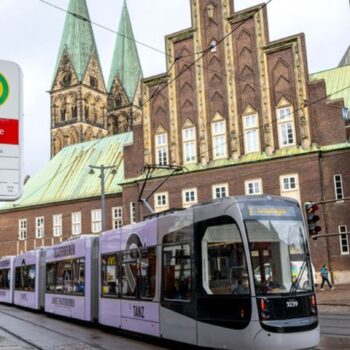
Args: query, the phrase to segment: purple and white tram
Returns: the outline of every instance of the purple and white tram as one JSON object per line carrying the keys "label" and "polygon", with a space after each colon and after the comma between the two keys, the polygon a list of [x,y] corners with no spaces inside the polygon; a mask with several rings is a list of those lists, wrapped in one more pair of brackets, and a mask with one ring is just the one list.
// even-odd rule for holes
{"label": "purple and white tram", "polygon": [[156,277],[160,272],[160,267],[157,263],[157,226],[157,220],[153,219],[117,230],[106,232],[101,236],[99,245],[101,270],[100,279],[99,308],[99,323],[105,325],[154,336],[160,337],[159,302],[160,298],[158,282]]}
{"label": "purple and white tram", "polygon": [[14,258],[15,281],[14,294],[14,304],[20,306],[38,310],[42,309],[44,304],[44,291],[43,293],[45,274],[44,270],[45,268],[44,263],[45,253],[44,249],[40,248],[35,250],[29,251]]}
{"label": "purple and white tram", "polygon": [[46,249],[46,278],[45,301],[45,312],[54,314],[85,321],[93,321],[97,319],[97,295],[98,273],[97,269],[98,263],[98,237],[94,236],[82,236],[75,239],[72,239]]}
{"label": "purple and white tram", "polygon": [[9,304],[13,303],[14,283],[14,270],[13,266],[14,262],[14,256],[8,256],[0,258],[0,302],[5,303],[9,303]]}
{"label": "purple and white tram", "polygon": [[314,348],[319,342],[319,331],[316,302],[305,225],[299,205],[296,201],[278,197],[262,196],[242,196],[225,198],[198,205],[186,210],[162,214],[140,223],[104,233],[100,238],[100,269],[99,322],[106,325],[210,348],[246,350],[294,350]]}

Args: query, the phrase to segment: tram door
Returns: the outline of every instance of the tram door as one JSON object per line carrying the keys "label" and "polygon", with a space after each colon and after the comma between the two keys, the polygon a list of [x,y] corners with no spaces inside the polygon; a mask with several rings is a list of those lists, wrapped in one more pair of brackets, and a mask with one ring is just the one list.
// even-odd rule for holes
{"label": "tram door", "polygon": [[162,239],[162,285],[160,317],[161,321],[161,335],[167,338],[193,344],[197,344],[196,305],[195,300],[193,238],[193,218],[191,210],[184,212],[177,212],[160,219],[159,227],[160,231],[164,233]]}
{"label": "tram door", "polygon": [[[246,257],[239,228],[231,216],[220,216],[210,219],[199,221],[195,224],[195,241],[197,276],[197,299],[198,345],[211,347],[224,346],[232,342],[232,334],[229,330],[238,330],[243,329],[249,324],[251,316],[251,299]],[[211,332],[212,326],[220,326],[221,334],[214,338]],[[236,346],[239,346],[240,339],[236,339]]]}

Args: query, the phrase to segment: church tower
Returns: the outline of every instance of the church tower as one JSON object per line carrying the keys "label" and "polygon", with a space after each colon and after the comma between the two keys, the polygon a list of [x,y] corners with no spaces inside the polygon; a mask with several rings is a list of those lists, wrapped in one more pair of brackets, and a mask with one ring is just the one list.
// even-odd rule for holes
{"label": "church tower", "polygon": [[127,6],[124,0],[122,12],[118,30],[108,85],[108,102],[107,106],[108,110],[108,128],[109,134],[116,134],[132,130],[133,125],[141,123],[141,111],[139,110],[141,95],[141,80],[143,76],[140,62]]}
{"label": "church tower", "polygon": [[55,155],[65,146],[107,136],[107,122],[106,115],[107,93],[89,15],[85,0],[70,0],[57,60],[53,81],[50,93],[51,97],[51,156]]}

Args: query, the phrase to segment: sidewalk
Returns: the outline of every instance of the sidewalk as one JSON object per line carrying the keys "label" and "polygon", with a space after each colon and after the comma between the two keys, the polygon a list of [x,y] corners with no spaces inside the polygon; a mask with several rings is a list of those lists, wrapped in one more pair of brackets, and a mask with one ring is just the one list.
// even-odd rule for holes
{"label": "sidewalk", "polygon": [[345,285],[334,285],[335,289],[331,291],[326,284],[322,292],[319,285],[316,289],[316,292],[318,308],[319,312],[324,313],[345,313],[350,315],[350,284]]}

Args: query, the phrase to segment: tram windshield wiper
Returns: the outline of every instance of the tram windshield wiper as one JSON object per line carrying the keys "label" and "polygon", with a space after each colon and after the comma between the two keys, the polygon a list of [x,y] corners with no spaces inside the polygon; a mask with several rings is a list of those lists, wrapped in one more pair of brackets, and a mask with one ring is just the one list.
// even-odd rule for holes
{"label": "tram windshield wiper", "polygon": [[[299,286],[299,284],[303,275],[308,262],[310,262],[310,255],[309,255],[306,243],[304,240],[302,240],[305,254],[306,254],[304,260],[303,258],[302,264],[300,268],[299,272],[295,281],[296,282],[292,282],[291,289],[290,287],[289,295],[295,294],[296,293]],[[302,237],[302,233],[300,229],[299,228],[300,234]]]}

